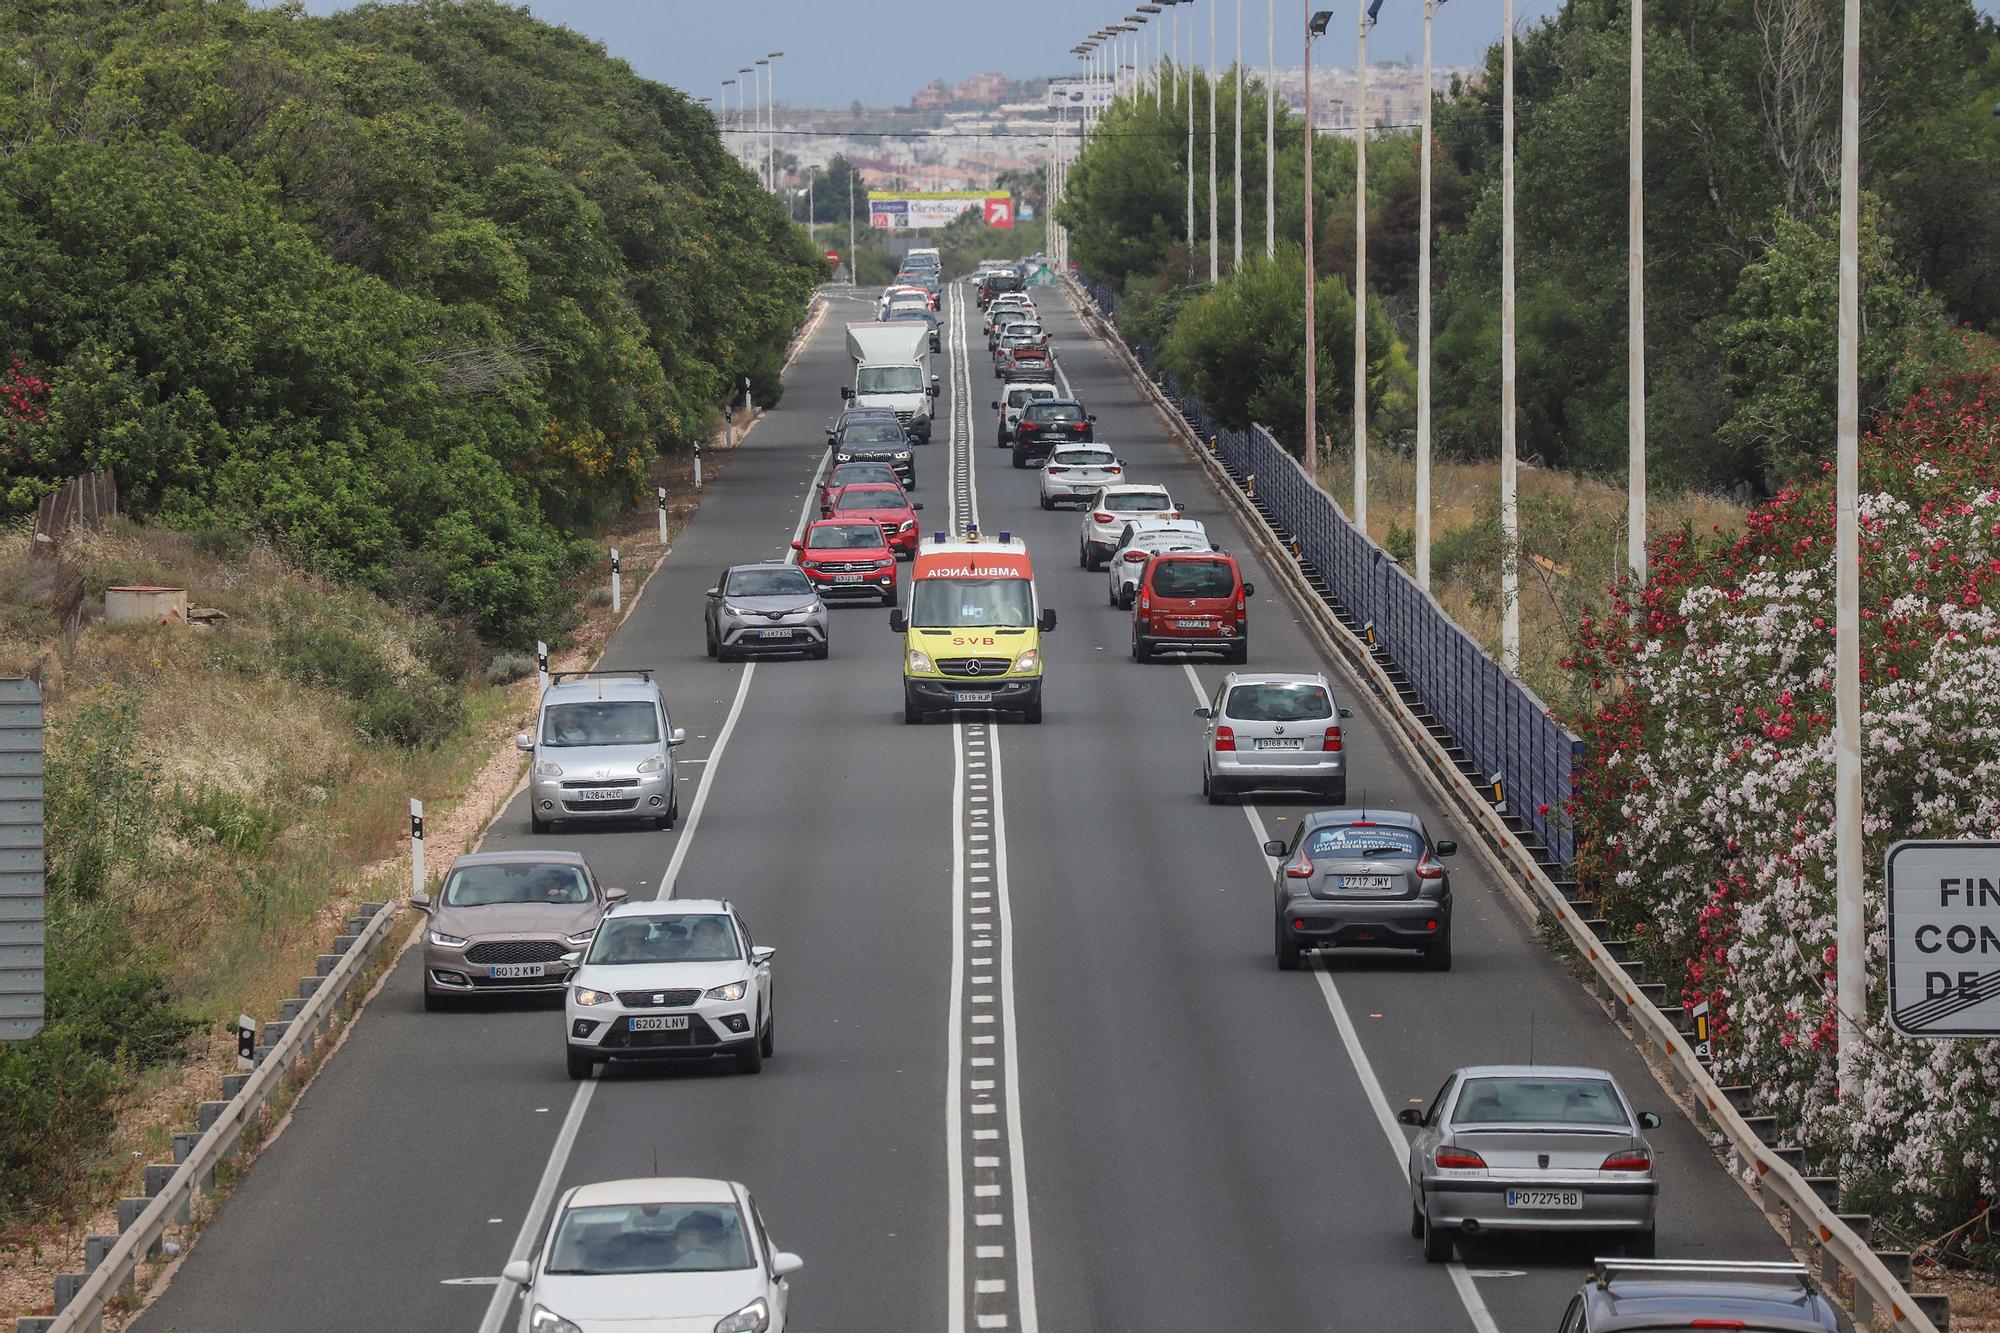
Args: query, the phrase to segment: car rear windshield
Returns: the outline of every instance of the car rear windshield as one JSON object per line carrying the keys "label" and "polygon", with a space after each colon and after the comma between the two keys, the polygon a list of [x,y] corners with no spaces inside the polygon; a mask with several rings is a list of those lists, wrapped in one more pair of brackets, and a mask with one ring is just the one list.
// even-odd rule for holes
{"label": "car rear windshield", "polygon": [[675,915],[607,917],[600,926],[586,963],[613,965],[732,961],[742,957],[735,930],[727,916],[712,913]]}
{"label": "car rear windshield", "polygon": [[571,747],[653,744],[660,740],[657,711],[652,703],[642,700],[598,701],[550,705],[544,711],[541,743],[548,746]]}
{"label": "car rear windshield", "polygon": [[1224,560],[1176,559],[1161,563],[1154,571],[1151,585],[1155,594],[1166,597],[1208,598],[1227,597],[1236,590],[1236,578],[1234,568]]}
{"label": "car rear windshield", "polygon": [[1333,717],[1333,702],[1325,687],[1314,684],[1288,683],[1239,684],[1230,691],[1224,710],[1227,717],[1251,721],[1298,721],[1328,719]]}
{"label": "car rear windshield", "polygon": [[638,1203],[574,1207],[564,1213],[551,1245],[547,1273],[567,1275],[603,1275],[662,1272],[705,1272],[747,1270],[754,1265],[739,1208],[729,1203],[675,1204]]}
{"label": "car rear windshield", "polygon": [[589,902],[591,897],[587,881],[578,867],[561,864],[508,863],[466,866],[451,870],[440,898],[447,906],[462,907],[528,903],[581,904]]}
{"label": "car rear windshield", "polygon": [[1024,415],[1027,419],[1040,423],[1065,423],[1083,420],[1085,414],[1078,406],[1066,404],[1036,403],[1025,410]]}
{"label": "car rear windshield", "polygon": [[1460,1090],[1452,1118],[1454,1124],[1568,1124],[1608,1127],[1629,1127],[1630,1121],[1615,1088],[1608,1080],[1587,1078],[1490,1077],[1469,1079]]}
{"label": "car rear windshield", "polygon": [[1308,856],[1343,857],[1420,857],[1426,850],[1420,837],[1412,830],[1395,826],[1370,826],[1337,825],[1315,829],[1306,839]]}
{"label": "car rear windshield", "polygon": [[898,507],[900,501],[887,489],[848,487],[834,501],[833,508],[838,511],[858,511]]}
{"label": "car rear windshield", "polygon": [[893,422],[865,422],[852,424],[842,429],[840,440],[843,445],[858,444],[887,443],[902,444],[905,438],[902,428]]}
{"label": "car rear windshield", "polygon": [[1034,400],[1055,397],[1054,389],[1044,388],[1020,389],[1011,389],[1007,396],[1007,406],[1015,408],[1023,408]]}
{"label": "car rear windshield", "polygon": [[1107,450],[1085,450],[1073,449],[1058,452],[1052,460],[1058,463],[1073,466],[1106,466],[1115,462],[1115,455]]}
{"label": "car rear windshield", "polygon": [[1170,509],[1172,504],[1166,492],[1126,492],[1113,494],[1103,497],[1102,508],[1112,513],[1129,513]]}
{"label": "car rear windshield", "polygon": [[886,462],[865,461],[839,465],[828,479],[831,486],[846,486],[865,483],[876,484],[893,484],[900,487],[900,481],[892,466]]}
{"label": "car rear windshield", "polygon": [[814,527],[808,535],[807,546],[812,549],[852,549],[881,547],[883,538],[879,527],[873,524],[844,524],[836,526]]}
{"label": "car rear windshield", "polygon": [[750,569],[733,571],[724,590],[726,595],[746,597],[784,596],[810,593],[813,587],[803,572],[792,566],[779,569]]}
{"label": "car rear windshield", "polygon": [[919,580],[913,585],[910,624],[930,628],[982,626],[1025,627],[1034,623],[1032,587],[1026,578],[956,578]]}

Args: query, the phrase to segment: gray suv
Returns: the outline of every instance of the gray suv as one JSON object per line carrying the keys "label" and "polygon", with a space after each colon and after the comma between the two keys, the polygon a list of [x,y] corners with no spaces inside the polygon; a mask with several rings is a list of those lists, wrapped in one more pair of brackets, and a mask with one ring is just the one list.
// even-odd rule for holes
{"label": "gray suv", "polygon": [[1738,1328],[1770,1333],[1852,1333],[1852,1321],[1823,1293],[1804,1265],[1793,1262],[1726,1262],[1683,1260],[1597,1260],[1594,1275],[1569,1303],[1557,1333],[1634,1333],[1672,1328]]}
{"label": "gray suv", "polygon": [[517,734],[516,747],[530,755],[529,796],[533,831],[544,834],[561,821],[650,820],[657,829],[671,828],[678,813],[673,750],[685,742],[685,731],[672,727],[665,701],[649,670],[553,673],[539,706],[535,731]]}

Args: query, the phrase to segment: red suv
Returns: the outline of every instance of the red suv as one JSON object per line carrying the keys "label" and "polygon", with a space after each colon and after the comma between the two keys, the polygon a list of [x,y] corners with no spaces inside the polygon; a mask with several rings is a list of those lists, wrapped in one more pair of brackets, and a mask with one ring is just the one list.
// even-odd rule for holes
{"label": "red suv", "polygon": [[897,603],[897,561],[878,524],[863,518],[847,517],[814,521],[807,527],[803,539],[791,543],[800,567],[824,599],[875,596],[886,606]]}
{"label": "red suv", "polygon": [[880,529],[888,547],[900,557],[913,557],[918,547],[918,531],[915,511],[922,508],[921,502],[911,501],[898,484],[862,483],[842,486],[829,496],[829,514],[831,518],[874,522]]}
{"label": "red suv", "polygon": [[1227,662],[1245,663],[1248,643],[1247,598],[1254,594],[1254,586],[1243,581],[1236,559],[1222,552],[1176,552],[1156,554],[1149,559],[1139,580],[1133,614],[1132,656],[1135,661],[1146,662],[1160,649],[1221,652]]}

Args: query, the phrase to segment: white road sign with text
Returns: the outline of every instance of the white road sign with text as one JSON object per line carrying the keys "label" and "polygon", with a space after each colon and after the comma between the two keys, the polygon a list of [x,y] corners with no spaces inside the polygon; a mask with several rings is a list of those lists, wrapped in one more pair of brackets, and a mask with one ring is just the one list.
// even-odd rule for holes
{"label": "white road sign with text", "polygon": [[1889,1009],[1892,1026],[1906,1035],[1935,1038],[2000,1036],[2000,843],[1964,841],[1904,841],[1891,848],[1886,859],[1885,887],[1889,935]]}

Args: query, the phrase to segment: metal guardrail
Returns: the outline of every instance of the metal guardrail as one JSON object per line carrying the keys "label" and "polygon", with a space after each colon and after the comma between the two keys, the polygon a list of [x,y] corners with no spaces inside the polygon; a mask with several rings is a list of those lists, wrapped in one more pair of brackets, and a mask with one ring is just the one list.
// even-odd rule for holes
{"label": "metal guardrail", "polygon": [[[1757,1133],[1697,1057],[1689,1037],[1654,1004],[1587,923],[1484,792],[1467,777],[1395,688],[1381,651],[1356,636],[1325,604],[1237,483],[1221,466],[1225,434],[1242,441],[1251,433],[1214,430],[1215,450],[1200,435],[1189,442],[1223,495],[1235,505],[1247,531],[1263,538],[1272,564],[1316,624],[1382,697],[1384,711],[1409,745],[1429,760],[1426,766],[1492,850],[1504,859],[1547,915],[1553,918],[1590,968],[1599,993],[1629,1020],[1638,1040],[1691,1095],[1699,1113],[1758,1180],[1761,1204],[1774,1221],[1785,1215],[1792,1244],[1816,1255],[1825,1287],[1849,1304],[1860,1328],[1870,1328],[1876,1311],[1886,1315],[1896,1333],[1940,1333],[1881,1257],[1820,1194],[1818,1189]],[[1127,360],[1127,368],[1171,418],[1181,405],[1156,386],[1136,355],[1115,334],[1107,341]],[[1426,705],[1437,710],[1441,701],[1426,691]],[[1264,495],[1265,473],[1258,472],[1259,495]],[[1261,431],[1264,445],[1283,454]],[[1378,618],[1377,640],[1385,638]]]}

